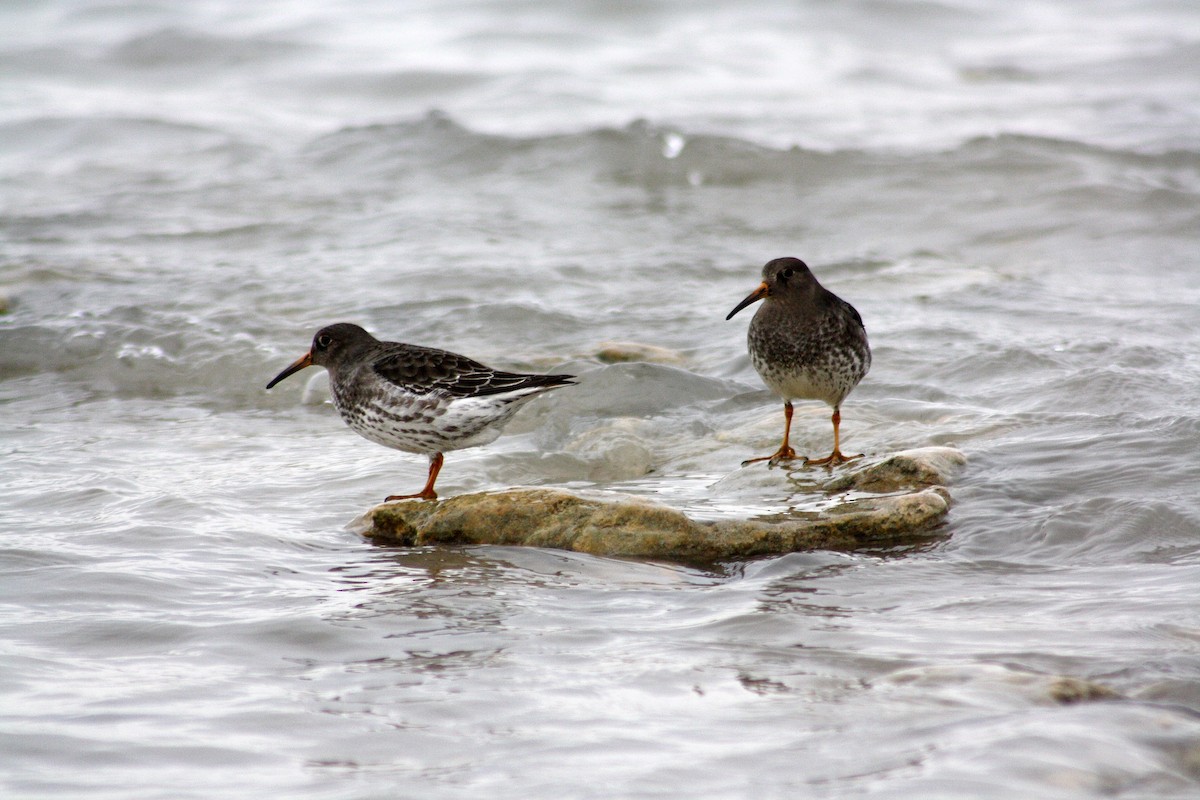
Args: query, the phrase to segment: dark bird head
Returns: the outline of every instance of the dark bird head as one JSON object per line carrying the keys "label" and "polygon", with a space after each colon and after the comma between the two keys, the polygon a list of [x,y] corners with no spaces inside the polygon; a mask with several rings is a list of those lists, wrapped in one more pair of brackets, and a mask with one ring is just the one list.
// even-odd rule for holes
{"label": "dark bird head", "polygon": [[330,368],[346,361],[362,350],[374,344],[377,340],[360,326],[350,323],[337,323],[320,329],[314,336],[310,350],[290,365],[269,382],[266,387],[268,389],[295,373],[309,366],[315,365]]}
{"label": "dark bird head", "polygon": [[763,267],[762,275],[763,279],[762,283],[727,315],[726,320],[730,319],[745,307],[760,300],[771,298],[787,301],[787,299],[808,297],[819,285],[807,265],[799,259],[791,257],[773,259]]}

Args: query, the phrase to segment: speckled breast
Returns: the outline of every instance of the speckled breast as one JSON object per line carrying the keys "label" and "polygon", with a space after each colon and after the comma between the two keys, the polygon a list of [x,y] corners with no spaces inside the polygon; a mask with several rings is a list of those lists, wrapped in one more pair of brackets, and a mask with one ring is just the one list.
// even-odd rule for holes
{"label": "speckled breast", "polygon": [[819,400],[836,407],[863,378],[870,366],[871,357],[864,331],[849,328],[841,319],[832,319],[821,325],[798,327],[787,330],[763,324],[757,315],[748,330],[748,347],[752,364],[768,388],[786,400],[804,399]]}
{"label": "speckled breast", "polygon": [[421,394],[403,391],[398,388],[371,383],[364,385],[331,381],[331,395],[335,406],[348,426],[364,438],[387,447],[413,453],[431,454],[487,444],[499,437],[503,425],[515,412],[520,404],[503,397],[471,398],[451,398],[436,392]]}

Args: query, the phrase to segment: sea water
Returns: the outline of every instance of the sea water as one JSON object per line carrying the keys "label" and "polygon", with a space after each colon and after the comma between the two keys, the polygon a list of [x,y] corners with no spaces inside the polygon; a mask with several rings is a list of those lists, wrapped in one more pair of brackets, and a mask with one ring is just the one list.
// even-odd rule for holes
{"label": "sea water", "polygon": [[[10,798],[720,798],[743,797],[1186,798],[1200,789],[1200,6],[1184,0],[602,3],[44,0],[0,7],[0,789]],[[442,495],[528,485],[637,493],[706,517],[778,514],[811,496],[808,470],[739,465],[778,446],[784,415],[748,364],[744,314],[723,318],[757,283],[763,262],[795,255],[863,315],[874,351],[874,368],[842,407],[843,449],[879,457],[904,448],[950,444],[968,455],[948,521],[920,547],[857,554],[819,552],[693,567],[530,548],[375,548],[345,526],[386,495],[418,490],[426,462],[358,439],[336,417],[318,369],[263,390],[326,323],[353,320],[382,338],[443,347],[507,369],[574,372],[580,382],[531,403],[492,446],[447,454]],[[798,403],[792,444],[820,456],[833,444],[827,406]],[[616,341],[654,347],[651,361],[607,364],[596,355]],[[1063,678],[1105,686],[1107,699],[1064,703]]]}

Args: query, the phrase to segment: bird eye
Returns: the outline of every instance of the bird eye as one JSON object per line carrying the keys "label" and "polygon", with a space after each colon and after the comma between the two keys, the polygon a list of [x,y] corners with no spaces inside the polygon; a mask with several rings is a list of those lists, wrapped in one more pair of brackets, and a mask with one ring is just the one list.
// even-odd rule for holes
{"label": "bird eye", "polygon": [[794,274],[794,270],[789,267],[782,271],[781,277],[785,279],[790,279]]}
{"label": "bird eye", "polygon": [[331,337],[327,334],[321,334],[317,336],[316,341],[317,348],[323,350],[329,347],[331,343]]}

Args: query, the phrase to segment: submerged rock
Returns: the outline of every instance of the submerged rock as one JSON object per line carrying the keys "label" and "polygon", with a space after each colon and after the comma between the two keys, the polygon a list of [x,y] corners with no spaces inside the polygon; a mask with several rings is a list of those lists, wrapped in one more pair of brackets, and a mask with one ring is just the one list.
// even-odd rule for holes
{"label": "submerged rock", "polygon": [[569,443],[564,451],[580,458],[589,465],[588,476],[591,481],[612,481],[636,478],[649,474],[654,466],[654,457],[649,448],[633,432],[621,430],[621,420],[617,420],[614,424],[590,430]]}
{"label": "submerged rock", "polygon": [[645,362],[679,366],[686,361],[681,353],[661,346],[632,342],[602,342],[594,354],[601,363],[610,364],[632,362]]}
{"label": "submerged rock", "polygon": [[1008,666],[985,664],[953,664],[920,666],[895,672],[876,682],[879,687],[916,687],[924,693],[932,691],[945,694],[959,703],[975,703],[993,708],[1007,696],[1014,703],[1037,703],[1067,705],[1086,702],[1121,699],[1122,695],[1111,688],[1082,678],[1066,675],[1043,674]]}
{"label": "submerged rock", "polygon": [[[813,511],[797,511],[753,519],[693,520],[682,512],[637,496],[531,488],[469,494],[436,501],[407,501],[378,505],[352,525],[377,544],[411,546],[443,544],[468,545],[520,545],[565,549],[593,554],[704,563],[807,550],[849,550],[884,547],[919,541],[944,518],[950,506],[949,492],[943,487],[949,466],[964,463],[960,452],[956,460],[941,452],[949,448],[932,448],[927,460],[921,451],[908,451],[850,474],[876,475],[863,479],[862,486],[891,486],[890,493],[866,493],[855,483],[856,496]],[[910,475],[910,482],[898,491],[900,477],[885,483],[880,474]]]}

